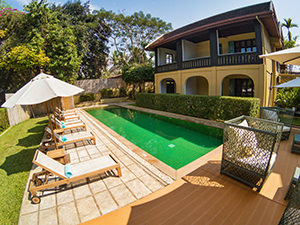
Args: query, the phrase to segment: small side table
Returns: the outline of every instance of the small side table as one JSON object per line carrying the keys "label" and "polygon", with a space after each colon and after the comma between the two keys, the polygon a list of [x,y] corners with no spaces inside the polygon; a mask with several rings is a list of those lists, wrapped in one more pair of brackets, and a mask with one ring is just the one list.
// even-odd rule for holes
{"label": "small side table", "polygon": [[288,191],[284,199],[285,199],[285,200],[290,198],[293,191],[294,191],[295,187],[300,175],[300,168],[298,167],[296,167],[292,178],[290,183]]}
{"label": "small side table", "polygon": [[300,154],[300,134],[295,134],[293,141],[292,147],[292,151],[293,153],[297,153]]}

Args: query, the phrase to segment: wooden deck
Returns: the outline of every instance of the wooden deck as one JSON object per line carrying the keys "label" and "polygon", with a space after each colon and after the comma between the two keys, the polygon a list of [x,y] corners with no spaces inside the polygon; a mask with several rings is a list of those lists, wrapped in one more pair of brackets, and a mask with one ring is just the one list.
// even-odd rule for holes
{"label": "wooden deck", "polygon": [[183,178],[176,181],[170,185],[135,202],[122,208],[88,222],[85,224],[108,224],[112,225],[116,224],[120,225],[125,224],[189,224],[210,224],[214,225],[221,224],[263,225],[278,224],[287,203],[284,199],[291,178],[295,167],[300,165],[300,155],[291,153],[291,146],[294,133],[291,133],[289,141],[281,141],[278,157],[272,173],[267,180],[260,193],[255,192],[249,187],[237,181],[219,173],[220,169],[221,151],[214,155],[207,163]]}

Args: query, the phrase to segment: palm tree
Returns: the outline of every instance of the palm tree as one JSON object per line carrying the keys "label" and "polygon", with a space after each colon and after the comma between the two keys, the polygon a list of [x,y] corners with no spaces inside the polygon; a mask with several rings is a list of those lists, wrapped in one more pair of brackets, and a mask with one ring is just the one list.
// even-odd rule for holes
{"label": "palm tree", "polygon": [[293,24],[292,21],[292,19],[290,18],[286,19],[284,19],[284,24],[283,22],[281,26],[284,27],[286,27],[288,31],[288,37],[290,43],[292,39],[292,35],[290,31],[290,28],[297,27],[299,26],[297,24]]}

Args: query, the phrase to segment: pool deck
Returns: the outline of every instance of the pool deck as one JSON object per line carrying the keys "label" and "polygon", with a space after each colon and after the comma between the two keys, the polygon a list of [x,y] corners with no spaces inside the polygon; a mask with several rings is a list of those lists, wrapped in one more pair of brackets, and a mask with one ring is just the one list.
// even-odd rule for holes
{"label": "pool deck", "polygon": [[105,224],[115,225],[136,224],[196,224],[215,225],[220,224],[267,225],[278,224],[281,217],[287,204],[284,198],[289,186],[295,167],[300,165],[300,155],[291,153],[291,148],[294,132],[300,133],[300,130],[294,130],[291,134],[289,140],[281,142],[277,160],[272,172],[263,187],[260,193],[255,192],[249,187],[235,180],[220,174],[221,153],[191,173],[154,193],[124,207],[94,220],[89,221],[84,225]]}
{"label": "pool deck", "polygon": [[72,164],[76,163],[111,154],[120,162],[121,166],[122,178],[103,174],[68,185],[67,190],[54,189],[40,192],[41,200],[41,204],[33,205],[29,199],[28,185],[33,173],[41,171],[41,168],[34,165],[31,170],[25,191],[19,217],[19,225],[23,225],[28,224],[32,225],[37,224],[78,224],[93,219],[122,207],[154,192],[173,182],[174,180],[157,169],[147,162],[140,158],[131,150],[126,147],[115,137],[109,134],[106,126],[102,126],[96,125],[89,120],[85,111],[77,110],[81,118],[86,124],[89,129],[96,135],[96,145],[87,144],[82,142],[75,145],[66,146],[66,152],[70,154]]}
{"label": "pool deck", "polygon": [[[101,123],[95,121],[84,111],[78,109],[78,112],[87,125],[96,135],[97,145],[88,145],[69,148],[66,152],[71,154],[71,162],[82,161],[108,154],[113,154],[120,162],[123,175],[121,178],[103,175],[94,178],[90,181],[83,181],[80,185],[76,183],[71,185],[69,190],[64,191],[54,190],[45,193],[40,205],[32,205],[28,199],[28,193],[26,188],[20,214],[19,224],[76,224],[85,222],[87,224],[171,224],[276,224],[277,225],[288,202],[284,200],[295,167],[300,165],[300,155],[291,153],[292,140],[295,132],[300,134],[300,130],[293,129],[289,139],[281,142],[277,160],[271,174],[264,185],[260,193],[255,192],[249,187],[224,175],[220,175],[221,147],[205,161],[198,165],[196,169],[176,181],[159,170],[152,163],[139,156],[137,147]],[[162,115],[170,116],[172,115],[161,111]],[[40,169],[33,167],[32,173]],[[175,114],[176,118],[182,115]],[[143,109],[150,112],[153,110]],[[125,107],[136,107],[129,105]]]}

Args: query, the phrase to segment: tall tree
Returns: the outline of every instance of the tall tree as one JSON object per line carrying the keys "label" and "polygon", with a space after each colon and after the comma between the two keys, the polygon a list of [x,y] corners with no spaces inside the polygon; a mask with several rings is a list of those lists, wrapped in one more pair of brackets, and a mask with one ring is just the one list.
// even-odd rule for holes
{"label": "tall tree", "polygon": [[108,55],[108,49],[107,44],[110,33],[110,29],[103,19],[103,18],[98,16],[98,14],[93,14],[90,12],[89,3],[87,2],[83,4],[79,1],[69,2],[61,6],[52,5],[52,9],[57,13],[58,17],[64,26],[69,26],[73,29],[76,39],[76,43],[78,54],[81,58],[82,62],[80,66],[79,78],[98,78],[102,76],[103,70],[106,65],[106,58]]}
{"label": "tall tree", "polygon": [[71,27],[63,27],[54,12],[49,9],[47,2],[43,0],[34,0],[24,7],[25,13],[16,10],[4,10],[0,16],[0,26],[2,30],[0,40],[1,40],[0,49],[0,89],[5,92],[11,91],[15,91],[27,82],[42,69],[47,72],[66,81],[74,81],[77,77],[78,72],[81,61],[77,54],[77,49],[75,44],[76,40]]}
{"label": "tall tree", "polygon": [[0,10],[7,8],[11,8],[11,6],[4,0],[0,0]]}
{"label": "tall tree", "polygon": [[292,19],[290,18],[286,19],[284,19],[284,23],[282,23],[282,27],[283,27],[287,28],[288,36],[288,41],[291,42],[292,40],[292,35],[290,29],[294,27],[298,27],[298,25],[293,23],[292,24]]}
{"label": "tall tree", "polygon": [[149,63],[152,59],[146,54],[145,49],[148,44],[159,36],[168,31],[172,29],[171,24],[164,21],[157,17],[153,17],[149,14],[144,14],[142,11],[133,13],[132,15],[127,16],[121,13],[115,13],[111,11],[107,11],[103,9],[96,12],[100,17],[104,18],[109,25],[112,30],[110,41],[115,51],[113,51],[114,55],[111,55],[116,59],[116,55],[121,59],[124,66],[128,66],[135,63],[139,64],[142,63]]}

